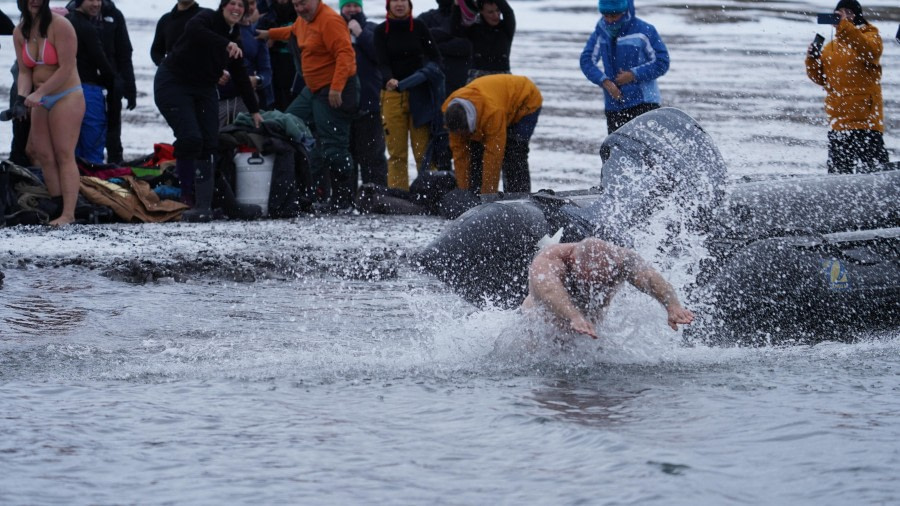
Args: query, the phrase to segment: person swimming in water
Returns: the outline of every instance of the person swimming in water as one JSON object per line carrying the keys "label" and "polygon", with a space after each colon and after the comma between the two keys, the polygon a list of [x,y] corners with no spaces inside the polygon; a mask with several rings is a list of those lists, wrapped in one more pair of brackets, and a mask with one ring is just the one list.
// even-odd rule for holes
{"label": "person swimming in water", "polygon": [[74,222],[80,181],[74,153],[85,109],[85,101],[76,66],[77,39],[72,25],[65,17],[51,12],[48,0],[18,0],[18,6],[23,18],[13,33],[18,66],[18,97],[11,111],[15,120],[24,120],[30,113],[31,125],[26,150],[30,158],[42,169],[47,189],[52,197],[62,197],[62,214],[49,225],[60,226]]}
{"label": "person swimming in water", "polygon": [[597,339],[596,324],[601,321],[611,300],[623,282],[628,282],[641,291],[653,297],[666,308],[668,325],[675,331],[678,324],[691,324],[695,315],[689,310],[682,307],[672,286],[634,251],[620,247],[596,238],[588,238],[576,243],[556,244],[544,247],[533,260],[529,269],[529,293],[522,305],[524,311],[543,309],[551,314],[551,320],[558,326]]}

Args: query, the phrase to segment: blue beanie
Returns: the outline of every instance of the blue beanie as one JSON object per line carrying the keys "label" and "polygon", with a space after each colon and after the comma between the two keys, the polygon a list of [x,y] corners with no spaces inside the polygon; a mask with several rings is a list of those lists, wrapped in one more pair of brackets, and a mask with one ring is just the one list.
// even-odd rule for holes
{"label": "blue beanie", "polygon": [[599,10],[601,14],[614,14],[623,13],[628,10],[628,0],[599,0]]}

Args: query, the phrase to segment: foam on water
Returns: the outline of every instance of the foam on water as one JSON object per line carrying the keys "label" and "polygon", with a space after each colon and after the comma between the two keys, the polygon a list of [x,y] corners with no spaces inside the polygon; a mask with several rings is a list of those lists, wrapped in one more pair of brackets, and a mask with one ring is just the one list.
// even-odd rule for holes
{"label": "foam on water", "polygon": [[[29,272],[30,286],[18,285],[20,273],[9,270],[2,317],[16,332],[4,332],[1,360],[6,379],[27,377],[62,380],[76,378],[137,381],[171,381],[183,379],[234,378],[256,380],[278,377],[314,382],[403,377],[435,379],[533,375],[539,371],[596,370],[618,365],[681,366],[763,360],[783,355],[787,361],[818,354],[825,360],[843,354],[867,354],[896,349],[898,335],[879,335],[855,344],[825,343],[815,347],[731,348],[685,345],[680,334],[666,326],[664,310],[651,298],[627,286],[616,296],[600,329],[600,341],[572,336],[536,318],[516,311],[488,308],[480,312],[428,279],[411,278],[389,283],[349,282],[331,279],[289,283],[271,282],[217,286],[205,284],[162,284],[140,287],[113,282],[92,273],[71,272],[65,278],[42,278],[41,271]],[[120,308],[105,307],[108,300],[124,301]],[[188,305],[201,292],[206,301]],[[47,323],[55,321],[56,331],[47,332]],[[671,279],[678,278],[677,269],[667,271]],[[54,292],[54,297],[41,297],[39,293]],[[52,300],[52,309],[39,310]]]}

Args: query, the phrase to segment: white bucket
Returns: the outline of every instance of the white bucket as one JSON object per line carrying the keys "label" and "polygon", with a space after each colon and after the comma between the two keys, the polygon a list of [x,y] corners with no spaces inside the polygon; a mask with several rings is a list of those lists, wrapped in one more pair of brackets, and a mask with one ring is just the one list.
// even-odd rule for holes
{"label": "white bucket", "polygon": [[267,215],[268,204],[274,160],[274,155],[261,155],[257,151],[237,153],[234,158],[234,162],[236,170],[236,200],[243,204],[255,204],[261,206],[263,215]]}

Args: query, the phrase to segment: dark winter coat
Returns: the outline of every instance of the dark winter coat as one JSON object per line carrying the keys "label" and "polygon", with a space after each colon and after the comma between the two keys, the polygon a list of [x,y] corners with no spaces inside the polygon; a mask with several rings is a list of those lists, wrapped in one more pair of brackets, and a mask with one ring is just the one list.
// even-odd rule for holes
{"label": "dark winter coat", "polygon": [[77,41],[77,66],[79,77],[82,83],[97,85],[108,89],[112,89],[115,77],[115,72],[104,51],[99,32],[88,16],[82,12],[74,11],[66,15],[75,30]]}
{"label": "dark winter coat", "polygon": [[15,27],[15,23],[4,13],[0,10],[0,35],[12,35]]}
{"label": "dark winter coat", "polygon": [[473,52],[472,68],[477,70],[496,71],[510,71],[510,51],[516,28],[516,22],[514,13],[506,0],[496,0],[496,4],[501,12],[502,18],[497,26],[490,26],[481,19],[465,29],[466,36],[472,44]]}
{"label": "dark winter coat", "polygon": [[[296,13],[292,5],[289,3],[285,6],[278,4],[272,4],[266,14],[259,19],[256,27],[260,30],[265,30],[293,25],[297,17]],[[294,65],[292,60],[291,49],[288,41],[270,41],[272,44],[270,48],[270,57],[273,67],[284,62]]]}
{"label": "dark winter coat", "polygon": [[428,61],[441,64],[441,56],[431,34],[425,24],[418,20],[414,20],[410,31],[410,19],[389,19],[375,27],[374,42],[378,64],[382,77],[382,85],[391,79],[403,80],[422,68]]}
{"label": "dark winter coat", "polygon": [[[240,25],[244,63],[248,73],[261,78],[261,83],[257,88],[257,95],[263,108],[271,109],[274,98],[272,83],[273,74],[266,42],[255,38],[256,25]],[[233,80],[229,80],[224,86],[218,86],[219,98],[223,99],[237,97],[239,92],[235,85]]]}
{"label": "dark winter coat", "polygon": [[361,12],[353,17],[362,27],[362,32],[352,42],[356,53],[357,73],[360,80],[360,98],[359,113],[364,114],[380,111],[380,91],[384,82],[378,66],[374,38],[376,24],[368,21],[365,14]]}
{"label": "dark winter coat", "polygon": [[229,27],[220,12],[202,8],[200,13],[191,18],[185,26],[185,32],[162,63],[186,84],[215,87],[224,69],[229,71],[243,101],[249,112],[254,113],[259,111],[258,101],[250,83],[243,59],[236,59],[228,57],[227,45],[233,41],[241,47],[241,36],[239,26]]}
{"label": "dark winter coat", "polygon": [[[136,86],[132,59],[133,47],[131,43],[124,16],[112,0],[103,0],[99,19],[92,19],[99,33],[105,54],[116,75],[116,93],[131,101],[136,100]],[[75,9],[75,1],[71,0],[66,7],[72,13]]]}
{"label": "dark winter coat", "polygon": [[157,23],[154,39],[151,46],[151,59],[157,66],[161,64],[165,57],[172,49],[185,30],[185,26],[190,19],[202,10],[198,3],[194,3],[191,7],[183,11],[179,11],[176,5],[170,12],[163,15]]}
{"label": "dark winter coat", "polygon": [[453,0],[438,0],[439,8],[430,10],[420,15],[417,19],[423,22],[429,29],[439,50],[442,60],[442,69],[445,75],[446,92],[450,93],[465,85],[472,62],[472,44],[462,32],[459,26],[454,24],[452,11],[459,8],[454,5]]}

